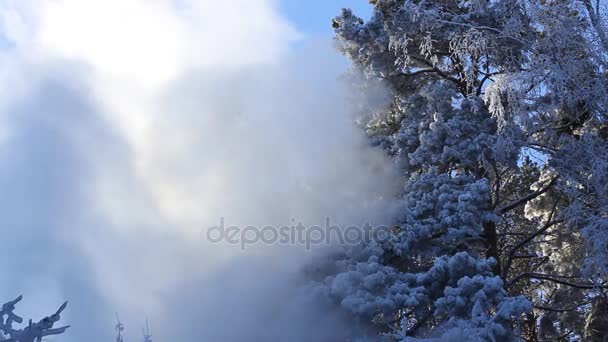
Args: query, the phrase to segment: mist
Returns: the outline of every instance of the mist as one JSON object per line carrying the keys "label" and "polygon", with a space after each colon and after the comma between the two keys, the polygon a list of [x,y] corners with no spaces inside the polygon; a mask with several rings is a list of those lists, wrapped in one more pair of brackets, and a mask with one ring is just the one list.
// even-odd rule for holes
{"label": "mist", "polygon": [[338,80],[347,66],[333,49],[330,39],[305,37],[282,16],[275,2],[263,0],[216,1],[66,0],[62,1],[7,1],[0,4],[0,29],[4,47],[0,49],[0,77],[5,89],[0,95],[0,178],[3,192],[0,208],[4,242],[0,259],[5,278],[0,287],[5,300],[24,294],[17,311],[28,319],[45,317],[66,299],[70,302],[61,322],[72,326],[67,333],[48,341],[109,341],[114,337],[115,311],[127,327],[125,341],[138,341],[147,317],[155,341],[269,341],[332,341],[342,337],[348,325],[339,314],[307,292],[301,270],[317,252],[294,246],[258,244],[244,250],[237,245],[208,242],[206,231],[223,220],[239,227],[289,224],[295,220],[306,225],[321,224],[327,216],[340,225],[390,222],[390,213],[384,202],[400,187],[384,154],[370,146],[362,131],[354,125],[348,87]]}

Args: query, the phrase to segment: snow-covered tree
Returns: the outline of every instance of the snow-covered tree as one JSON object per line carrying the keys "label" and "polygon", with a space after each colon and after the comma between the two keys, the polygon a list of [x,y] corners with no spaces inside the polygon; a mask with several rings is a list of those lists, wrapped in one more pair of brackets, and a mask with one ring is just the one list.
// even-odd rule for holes
{"label": "snow-covered tree", "polygon": [[35,324],[30,318],[28,325],[25,328],[19,329],[13,327],[13,323],[22,323],[23,319],[14,313],[16,304],[23,300],[21,295],[14,300],[4,303],[0,312],[0,340],[10,342],[41,342],[44,336],[63,334],[70,326],[54,328],[54,324],[60,320],[60,314],[67,307],[67,302],[63,304],[55,313],[42,319]]}
{"label": "snow-covered tree", "polygon": [[353,62],[353,73],[363,74],[363,83],[383,82],[390,91],[390,103],[366,110],[360,122],[377,145],[391,155],[402,172],[404,186],[392,237],[345,248],[318,270],[316,288],[321,295],[340,306],[353,319],[368,326],[371,336],[389,340],[494,341],[526,340],[541,341],[593,339],[594,323],[608,320],[606,289],[608,273],[608,136],[607,93],[608,39],[605,32],[604,4],[588,0],[371,0],[374,10],[367,22],[345,9],[333,22],[338,49]]}
{"label": "snow-covered tree", "polygon": [[149,327],[148,320],[146,320],[146,326],[145,330],[143,329],[142,328],[143,340],[144,338],[143,342],[152,342],[152,336],[150,333]]}
{"label": "snow-covered tree", "polygon": [[[115,329],[117,334],[116,338],[116,342],[124,342],[124,333],[125,327],[124,325],[120,320],[117,312],[116,314],[117,324],[115,325]],[[152,335],[150,334],[148,322],[146,319],[146,327],[144,330],[142,327],[143,342],[152,342]]]}
{"label": "snow-covered tree", "polygon": [[124,342],[124,338],[123,333],[125,328],[123,323],[121,322],[119,318],[118,313],[116,313],[117,324],[115,325],[115,329],[117,334],[116,338],[116,342]]}

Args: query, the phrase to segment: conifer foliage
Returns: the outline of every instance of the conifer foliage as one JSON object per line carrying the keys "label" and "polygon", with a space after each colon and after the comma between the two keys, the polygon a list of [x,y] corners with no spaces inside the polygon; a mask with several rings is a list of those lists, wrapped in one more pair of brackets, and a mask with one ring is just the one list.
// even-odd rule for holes
{"label": "conifer foliage", "polygon": [[403,177],[402,197],[398,199],[399,211],[390,238],[343,249],[322,269],[316,288],[323,296],[340,307],[351,319],[368,327],[368,338],[395,341],[439,340],[444,341],[510,341],[601,340],[601,322],[608,320],[606,289],[608,273],[608,129],[606,82],[608,47],[602,3],[585,0],[372,0],[373,14],[366,22],[346,8],[333,22],[338,48],[352,63],[359,89],[380,81],[390,90],[390,103],[362,111],[360,123],[375,144],[393,158]]}

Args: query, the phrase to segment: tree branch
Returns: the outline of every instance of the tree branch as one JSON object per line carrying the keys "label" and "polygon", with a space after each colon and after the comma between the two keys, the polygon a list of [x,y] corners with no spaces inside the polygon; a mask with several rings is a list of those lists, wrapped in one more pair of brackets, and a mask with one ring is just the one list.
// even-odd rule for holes
{"label": "tree branch", "polygon": [[454,83],[460,88],[462,88],[466,90],[466,85],[462,80],[455,77],[451,76],[433,65],[432,63],[423,58],[422,58],[415,56],[411,56],[411,58],[429,67],[429,69],[434,71],[435,73],[441,77]]}
{"label": "tree branch", "polygon": [[[608,288],[608,286],[604,285],[599,285],[591,283],[575,283],[558,278],[569,278],[567,277],[563,277],[543,274],[537,273],[524,273],[519,275],[511,280],[507,282],[507,288],[511,286],[520,280],[526,278],[549,281],[555,283],[572,287],[580,289],[604,289]],[[573,278],[578,278],[577,276]]]}
{"label": "tree branch", "polygon": [[559,176],[556,176],[545,186],[539,190],[531,193],[524,197],[514,201],[496,210],[496,213],[499,215],[503,214],[506,212],[526,203],[531,200],[547,192],[555,183]]}
{"label": "tree branch", "polygon": [[533,306],[534,308],[535,309],[547,311],[556,312],[566,312],[575,310],[584,305],[588,304],[591,300],[587,300],[583,302],[575,305],[568,308],[554,308],[542,306]]}
{"label": "tree branch", "polygon": [[535,232],[526,238],[522,240],[513,247],[508,254],[508,257],[504,269],[503,275],[506,276],[515,258],[515,254],[517,250],[521,248],[548,230],[548,229],[556,224],[563,222],[563,220],[553,220],[560,198],[558,197],[555,202],[550,213],[546,223],[539,229]]}

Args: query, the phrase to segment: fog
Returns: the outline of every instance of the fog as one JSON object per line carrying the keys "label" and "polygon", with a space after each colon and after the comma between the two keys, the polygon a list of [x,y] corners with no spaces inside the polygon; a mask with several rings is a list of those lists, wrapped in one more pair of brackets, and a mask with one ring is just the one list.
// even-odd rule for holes
{"label": "fog", "polygon": [[155,341],[202,341],[337,340],[347,328],[338,313],[305,290],[306,279],[299,273],[315,253],[300,246],[255,245],[243,251],[240,246],[207,241],[206,230],[223,220],[238,227],[288,224],[294,220],[309,225],[322,223],[326,216],[338,224],[386,223],[390,213],[383,202],[399,187],[386,158],[371,146],[353,122],[354,109],[346,86],[337,80],[347,67],[328,40],[305,37],[282,16],[273,0],[201,1],[190,0],[10,1],[0,2],[0,78],[4,89],[0,94],[0,212],[3,241],[0,257],[4,278],[0,290],[5,301],[24,294],[16,313],[38,319],[53,312],[65,299],[70,301],[61,322],[72,326],[68,332],[49,341],[109,341],[114,338],[115,311],[126,326],[126,341],[138,341],[147,317]]}

